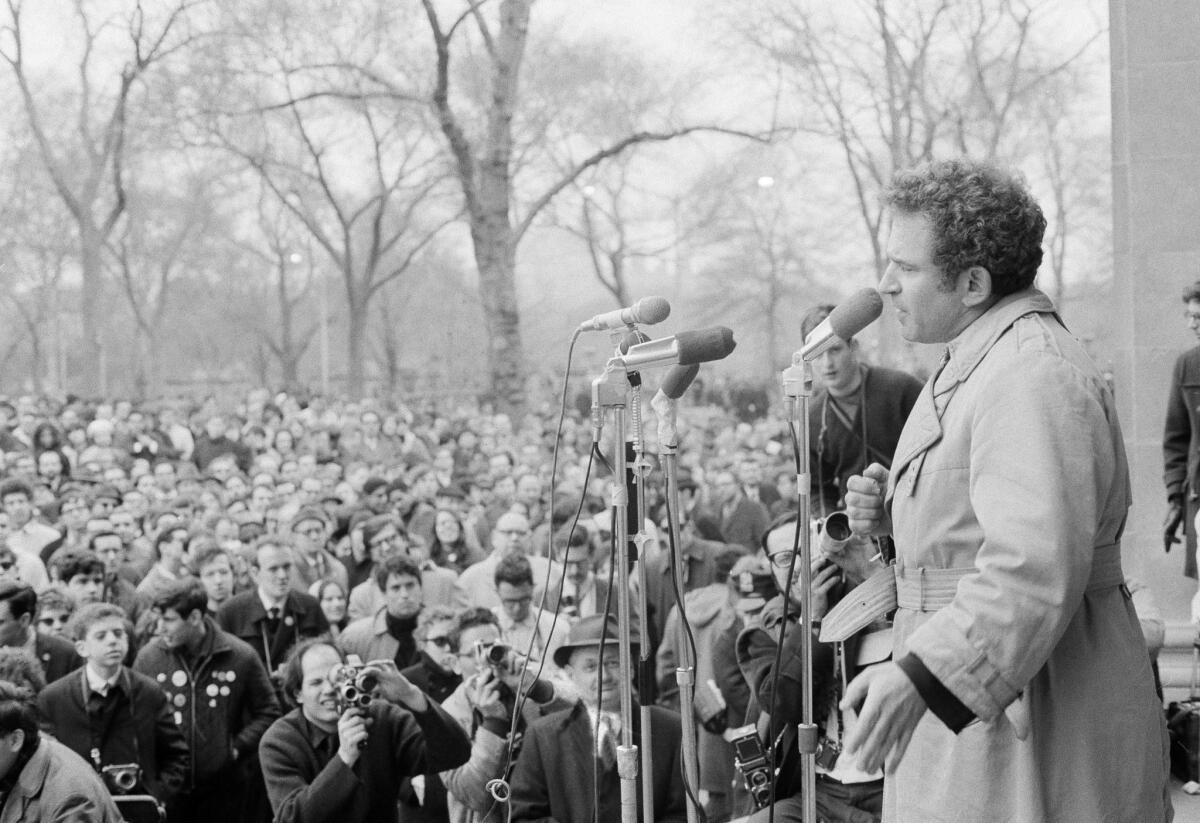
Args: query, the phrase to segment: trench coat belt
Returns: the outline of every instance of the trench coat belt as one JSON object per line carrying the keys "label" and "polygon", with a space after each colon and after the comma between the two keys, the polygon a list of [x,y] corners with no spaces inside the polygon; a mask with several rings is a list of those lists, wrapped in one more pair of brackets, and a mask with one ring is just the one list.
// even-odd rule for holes
{"label": "trench coat belt", "polygon": [[[943,569],[918,567],[914,568],[896,565],[897,604],[899,608],[918,612],[934,612],[950,604],[956,595],[958,583],[963,577],[979,572],[975,566]],[[1086,591],[1090,592],[1123,584],[1124,576],[1122,568],[1119,542],[1095,547],[1092,567]]]}

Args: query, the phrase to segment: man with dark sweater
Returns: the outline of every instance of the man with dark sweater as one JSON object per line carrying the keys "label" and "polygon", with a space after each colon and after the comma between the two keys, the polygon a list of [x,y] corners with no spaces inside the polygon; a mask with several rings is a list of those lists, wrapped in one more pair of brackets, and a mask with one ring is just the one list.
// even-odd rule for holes
{"label": "man with dark sweater", "polygon": [[340,651],[325,641],[304,641],[293,650],[284,669],[284,691],[299,706],[273,724],[263,738],[259,749],[263,772],[276,823],[386,823],[398,821],[397,800],[402,777],[412,777],[461,765],[470,757],[470,742],[456,722],[387,661],[378,661],[360,669],[378,679],[377,696],[366,708],[341,705],[331,670],[345,661]]}
{"label": "man with dark sweater", "polygon": [[339,637],[339,644],[346,654],[356,655],[363,661],[385,659],[394,661],[398,668],[406,668],[418,661],[419,651],[415,634],[423,604],[422,578],[419,566],[411,559],[402,555],[391,555],[375,568],[375,580],[383,594],[385,604],[374,616],[361,618],[348,626]]}
{"label": "man with dark sweater", "polygon": [[[853,338],[848,341],[838,341],[813,361],[814,376],[820,384],[810,403],[810,456],[814,515],[823,516],[843,508],[846,481],[851,475],[859,474],[873,461],[888,468],[905,422],[922,388],[921,382],[907,373],[862,364],[859,360],[859,342]],[[800,325],[805,337],[834,309],[829,304],[811,309]]]}

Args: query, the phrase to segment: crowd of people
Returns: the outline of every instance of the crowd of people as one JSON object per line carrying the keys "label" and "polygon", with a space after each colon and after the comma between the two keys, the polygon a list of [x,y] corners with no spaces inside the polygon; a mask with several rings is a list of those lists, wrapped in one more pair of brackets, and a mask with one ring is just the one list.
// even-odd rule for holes
{"label": "crowd of people", "polygon": [[[1110,390],[1033,284],[1045,220],[1020,181],[992,167],[953,161],[898,175],[888,196],[893,222],[883,283],[907,340],[951,345],[930,381],[861,363],[856,339],[835,340],[811,364],[818,389],[810,404],[810,488],[799,489],[789,424],[684,403],[677,504],[667,500],[652,431],[647,459],[634,462],[647,505],[630,516],[634,615],[639,701],[654,704],[624,723],[613,533],[611,461],[579,410],[560,423],[550,402],[519,423],[479,402],[425,407],[253,391],[231,404],[56,401],[22,396],[0,404],[0,821],[45,819],[211,821],[401,821],[615,823],[621,816],[619,744],[650,722],[652,810],[638,791],[639,819],[682,823],[694,803],[708,823],[806,820],[810,802],[822,821],[1170,820],[1162,711],[1119,554],[1129,486]],[[683,711],[697,721],[698,770],[683,765]],[[815,537],[811,588],[804,589],[796,549],[804,531]],[[681,699],[679,668],[693,668],[692,706]],[[817,737],[808,734],[801,708],[810,686]],[[814,522],[796,522],[799,495],[811,496]],[[805,334],[831,313],[824,305],[803,319]]]}

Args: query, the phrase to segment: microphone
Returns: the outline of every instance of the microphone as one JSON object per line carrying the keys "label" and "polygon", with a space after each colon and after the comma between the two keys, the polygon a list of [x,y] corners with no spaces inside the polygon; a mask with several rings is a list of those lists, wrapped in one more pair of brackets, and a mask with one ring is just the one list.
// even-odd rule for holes
{"label": "microphone", "polygon": [[690,365],[722,359],[730,354],[737,345],[729,328],[719,326],[697,331],[690,331],[632,346],[624,356],[619,358],[627,370],[673,364]]}
{"label": "microphone", "polygon": [[668,400],[677,400],[684,394],[698,373],[700,367],[698,363],[688,365],[676,365],[669,369],[660,386],[660,390]]}
{"label": "microphone", "polygon": [[840,340],[847,341],[877,319],[881,315],[883,308],[883,301],[877,290],[872,288],[865,288],[855,294],[835,308],[809,335],[800,352],[802,361],[812,361],[834,345]]}
{"label": "microphone", "polygon": [[640,298],[632,306],[596,315],[579,326],[580,332],[618,329],[636,324],[651,325],[659,323],[670,315],[670,305],[665,298],[655,296]]}
{"label": "microphone", "polygon": [[650,404],[658,416],[658,441],[661,448],[672,449],[677,448],[678,438],[676,423],[676,402],[688,388],[699,371],[699,363],[688,365],[676,365],[671,367]]}

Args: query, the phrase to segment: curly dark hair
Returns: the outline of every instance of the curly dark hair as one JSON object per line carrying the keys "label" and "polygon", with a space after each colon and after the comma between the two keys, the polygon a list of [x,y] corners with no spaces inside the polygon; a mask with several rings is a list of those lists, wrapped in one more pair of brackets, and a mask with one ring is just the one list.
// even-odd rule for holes
{"label": "curly dark hair", "polygon": [[897,172],[883,196],[885,204],[896,210],[925,215],[930,219],[934,233],[933,262],[942,269],[948,282],[973,265],[986,268],[991,277],[993,294],[999,298],[1032,286],[1043,257],[1042,243],[1046,222],[1043,212],[1028,190],[1022,177],[987,163],[962,159],[927,162],[912,169]]}
{"label": "curly dark hair", "polygon": [[1200,300],[1200,281],[1197,282],[1185,287],[1182,295],[1182,299],[1185,304],[1196,300]]}

